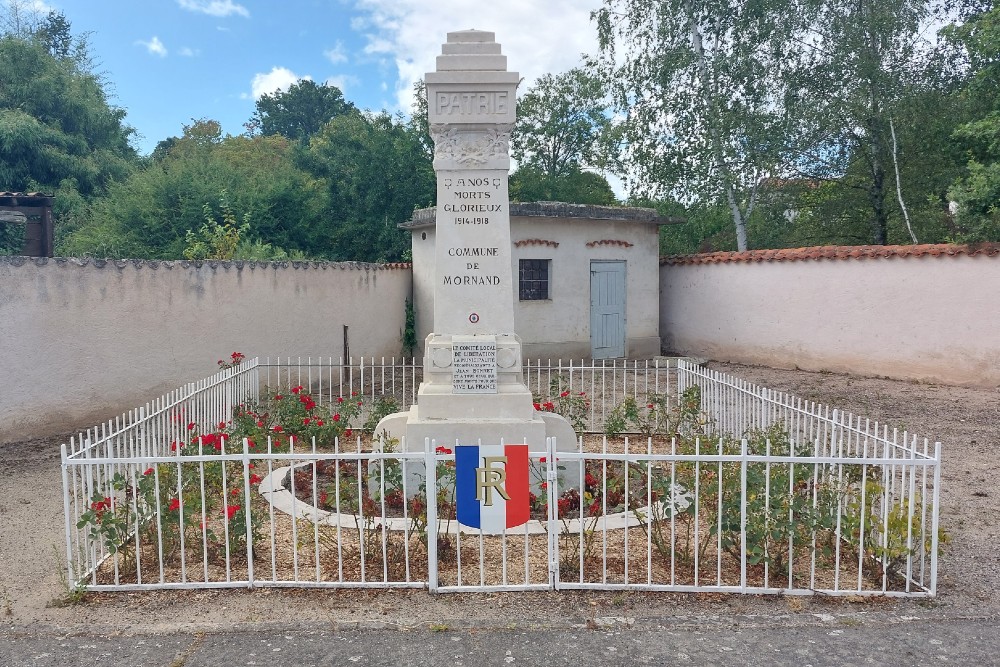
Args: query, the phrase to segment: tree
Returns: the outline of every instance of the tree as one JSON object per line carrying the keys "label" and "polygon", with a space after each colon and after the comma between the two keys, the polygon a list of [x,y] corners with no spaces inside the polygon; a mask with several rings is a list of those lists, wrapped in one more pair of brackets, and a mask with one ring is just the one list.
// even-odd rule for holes
{"label": "tree", "polygon": [[618,203],[615,193],[606,179],[598,173],[581,170],[578,165],[573,165],[559,175],[551,176],[536,166],[520,166],[510,177],[510,197],[512,201],[526,202],[541,201],[556,201],[579,204],[602,205],[614,205]]}
{"label": "tree", "polygon": [[379,114],[345,114],[334,119],[311,139],[305,159],[306,167],[326,184],[329,201],[324,230],[324,244],[331,260],[398,261],[410,247],[409,235],[396,228],[397,224],[408,220],[416,207],[429,206],[434,200],[436,183],[431,157],[427,152],[418,128],[383,112]]}
{"label": "tree", "polygon": [[247,125],[253,135],[257,133],[267,136],[279,134],[287,138],[304,142],[319,131],[326,123],[339,116],[358,112],[353,104],[345,100],[341,91],[335,86],[324,84],[318,85],[313,80],[304,79],[298,81],[287,90],[263,95],[256,103],[256,112]]}
{"label": "tree", "polygon": [[[894,156],[892,135],[898,119],[910,106],[934,91],[933,50],[931,23],[940,18],[936,13],[940,6],[932,0],[858,0],[848,3],[827,0],[819,4],[811,22],[810,61],[797,78],[802,124],[810,135],[811,148],[798,165],[810,178],[840,180],[842,185],[863,192],[868,212],[858,211],[868,222],[868,242],[882,245],[890,241],[890,213],[894,206]],[[924,112],[936,116],[935,109],[925,107]],[[919,159],[915,151],[908,151],[914,159]]]}
{"label": "tree", "polygon": [[559,75],[544,74],[518,101],[517,119],[512,138],[511,155],[520,165],[540,172],[548,179],[564,177],[588,167],[603,166],[602,143],[610,123],[607,113],[604,87],[600,79],[583,69],[577,67]]}
{"label": "tree", "polygon": [[1000,6],[973,16],[963,24],[950,27],[947,34],[949,39],[965,48],[973,75],[962,95],[974,111],[976,117],[955,130],[955,138],[966,151],[967,172],[954,183],[949,193],[958,205],[957,217],[958,221],[957,240],[968,241],[988,240],[1000,242]]}
{"label": "tree", "polygon": [[51,13],[43,26],[49,26],[51,42],[44,42],[38,37],[7,34],[0,37],[0,153],[0,189],[17,191],[36,190],[55,191],[65,184],[88,197],[104,190],[110,182],[126,177],[137,155],[129,142],[134,130],[124,123],[125,111],[109,104],[101,81],[97,76],[81,68],[76,57],[56,57],[49,49],[61,54],[68,38],[65,18],[55,22]]}
{"label": "tree", "polygon": [[788,99],[794,96],[789,74],[801,65],[804,47],[798,41],[807,29],[806,0],[775,0],[767,3],[714,0],[607,0],[596,15],[601,56],[596,62],[622,115],[622,171],[630,176],[631,194],[658,200],[672,195],[688,201],[724,202],[730,211],[739,251],[747,249],[746,221],[752,214],[765,178],[784,173],[795,157]]}
{"label": "tree", "polygon": [[60,245],[60,252],[76,255],[170,259],[179,259],[189,244],[187,231],[198,234],[208,219],[235,220],[248,226],[240,235],[240,242],[270,244],[275,251],[306,252],[312,257],[323,258],[328,250],[324,243],[326,191],[323,183],[297,166],[298,145],[281,136],[223,136],[218,121],[202,119],[185,126],[183,136],[160,146],[160,154],[124,181],[113,185],[106,196],[89,206],[87,220]]}

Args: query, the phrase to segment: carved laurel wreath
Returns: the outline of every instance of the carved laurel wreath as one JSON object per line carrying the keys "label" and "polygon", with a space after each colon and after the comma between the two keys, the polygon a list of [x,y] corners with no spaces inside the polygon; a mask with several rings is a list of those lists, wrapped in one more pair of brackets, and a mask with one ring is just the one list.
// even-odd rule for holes
{"label": "carved laurel wreath", "polygon": [[435,158],[449,160],[464,165],[482,165],[493,159],[508,157],[509,147],[511,124],[499,125],[495,128],[483,131],[461,131],[453,126],[436,124],[431,126],[430,132],[435,144]]}

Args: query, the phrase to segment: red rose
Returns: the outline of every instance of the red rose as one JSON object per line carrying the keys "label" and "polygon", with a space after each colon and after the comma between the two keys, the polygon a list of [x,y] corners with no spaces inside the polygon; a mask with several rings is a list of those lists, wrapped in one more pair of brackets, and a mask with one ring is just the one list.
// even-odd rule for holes
{"label": "red rose", "polygon": [[171,499],[168,507],[168,511],[177,511],[180,507],[180,500],[176,497]]}
{"label": "red rose", "polygon": [[144,471],[143,475],[146,476],[152,475],[154,472],[154,468],[150,467]]}
{"label": "red rose", "polygon": [[339,413],[338,413],[333,416],[333,420],[335,421],[339,421],[340,420],[340,416]]}
{"label": "red rose", "polygon": [[231,520],[236,513],[240,510],[240,505],[227,505],[225,509],[226,517],[227,520]]}
{"label": "red rose", "polygon": [[260,476],[255,473],[250,475],[249,480],[250,484],[258,484],[263,480]]}

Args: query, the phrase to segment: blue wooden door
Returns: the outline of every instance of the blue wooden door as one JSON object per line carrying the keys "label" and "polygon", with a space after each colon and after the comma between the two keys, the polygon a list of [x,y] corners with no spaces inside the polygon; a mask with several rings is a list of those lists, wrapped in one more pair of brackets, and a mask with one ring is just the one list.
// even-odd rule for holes
{"label": "blue wooden door", "polygon": [[625,356],[626,306],[626,261],[591,261],[591,336],[592,358],[598,359],[620,358]]}

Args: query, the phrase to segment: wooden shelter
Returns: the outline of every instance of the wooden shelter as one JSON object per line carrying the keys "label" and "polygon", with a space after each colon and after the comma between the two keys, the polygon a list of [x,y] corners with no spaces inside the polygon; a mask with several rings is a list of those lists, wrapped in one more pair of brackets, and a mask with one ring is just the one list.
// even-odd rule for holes
{"label": "wooden shelter", "polygon": [[52,257],[54,249],[54,222],[52,212],[54,196],[40,193],[26,193],[0,192],[0,224],[25,224],[24,239],[21,254],[25,256]]}

